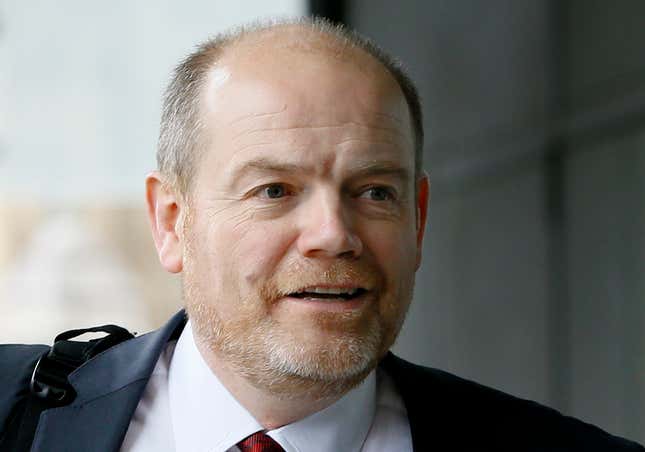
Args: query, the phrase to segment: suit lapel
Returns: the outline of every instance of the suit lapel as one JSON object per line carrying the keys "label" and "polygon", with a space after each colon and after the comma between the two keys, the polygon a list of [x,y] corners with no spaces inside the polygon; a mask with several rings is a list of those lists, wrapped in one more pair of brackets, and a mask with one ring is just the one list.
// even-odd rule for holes
{"label": "suit lapel", "polygon": [[[384,369],[393,379],[406,407],[415,451],[438,450],[490,450],[483,445],[482,433],[487,434],[490,426],[487,421],[488,410],[483,416],[476,411],[477,406],[487,406],[495,402],[498,397],[491,391],[486,402],[475,400],[482,397],[481,387],[439,370],[416,365],[388,353],[381,363]],[[491,450],[500,450],[498,447]]]}
{"label": "suit lapel", "polygon": [[439,450],[453,450],[443,443],[445,438],[440,414],[437,418],[437,413],[442,413],[438,406],[439,399],[428,395],[434,390],[432,380],[427,376],[420,375],[415,366],[389,352],[380,364],[383,368],[392,378],[397,389],[403,400],[406,409],[411,432],[414,451]]}
{"label": "suit lapel", "polygon": [[155,365],[168,340],[179,335],[185,323],[185,313],[181,310],[161,329],[135,338],[117,345],[91,360],[72,373],[68,379],[78,395],[72,404],[63,407],[46,410],[41,415],[32,446],[32,452],[79,451],[115,451],[119,449],[128,427],[132,416]]}

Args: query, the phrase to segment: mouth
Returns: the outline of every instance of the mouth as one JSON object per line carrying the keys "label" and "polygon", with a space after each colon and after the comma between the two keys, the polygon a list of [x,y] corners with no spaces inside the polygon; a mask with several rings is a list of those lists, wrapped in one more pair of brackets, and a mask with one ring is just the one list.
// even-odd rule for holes
{"label": "mouth", "polygon": [[293,298],[310,301],[343,301],[347,302],[359,299],[369,291],[362,287],[333,287],[315,286],[313,287],[307,287],[287,295],[288,297]]}

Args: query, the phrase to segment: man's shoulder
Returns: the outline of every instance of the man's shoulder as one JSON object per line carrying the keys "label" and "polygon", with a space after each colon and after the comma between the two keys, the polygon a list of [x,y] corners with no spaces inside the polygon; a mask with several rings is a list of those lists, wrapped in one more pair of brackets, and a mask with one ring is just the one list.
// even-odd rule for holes
{"label": "man's shoulder", "polygon": [[[22,362],[30,359],[34,357],[39,357],[43,353],[49,349],[49,346],[40,344],[0,344],[0,358],[5,362]],[[8,369],[1,368],[0,371],[0,375],[4,376]]]}
{"label": "man's shoulder", "polygon": [[12,408],[28,391],[30,378],[37,361],[49,348],[48,346],[39,345],[0,344],[0,431]]}
{"label": "man's shoulder", "polygon": [[644,451],[643,446],[610,434],[595,426],[565,415],[553,409],[530,400],[520,398],[438,369],[416,365],[390,354],[382,362],[383,368],[393,379],[405,403],[412,429],[422,430],[431,427],[452,438],[453,444],[470,445],[494,445],[500,450],[527,450]]}
{"label": "man's shoulder", "polygon": [[49,350],[49,347],[45,345],[4,344],[0,344],[0,363],[3,363],[0,367],[0,391],[4,392],[9,387],[28,377],[33,369],[37,361],[43,354]]}

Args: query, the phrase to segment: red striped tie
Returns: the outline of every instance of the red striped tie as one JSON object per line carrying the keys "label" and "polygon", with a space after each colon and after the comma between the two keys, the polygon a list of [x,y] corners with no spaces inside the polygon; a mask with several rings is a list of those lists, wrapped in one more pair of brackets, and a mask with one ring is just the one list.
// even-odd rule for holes
{"label": "red striped tie", "polygon": [[241,452],[284,452],[284,450],[277,442],[261,431],[253,434],[238,443],[237,445]]}

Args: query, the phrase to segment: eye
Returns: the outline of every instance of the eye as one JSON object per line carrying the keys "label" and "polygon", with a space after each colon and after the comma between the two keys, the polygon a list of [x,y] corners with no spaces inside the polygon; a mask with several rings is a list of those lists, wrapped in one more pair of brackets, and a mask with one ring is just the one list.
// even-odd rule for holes
{"label": "eye", "polygon": [[288,195],[290,193],[288,189],[285,184],[274,183],[276,184],[270,184],[265,186],[261,188],[259,192],[260,196],[265,198],[272,199],[278,199]]}
{"label": "eye", "polygon": [[374,201],[393,201],[396,197],[395,191],[387,187],[381,186],[374,186],[376,187],[371,187],[361,193],[360,198],[367,198]]}

